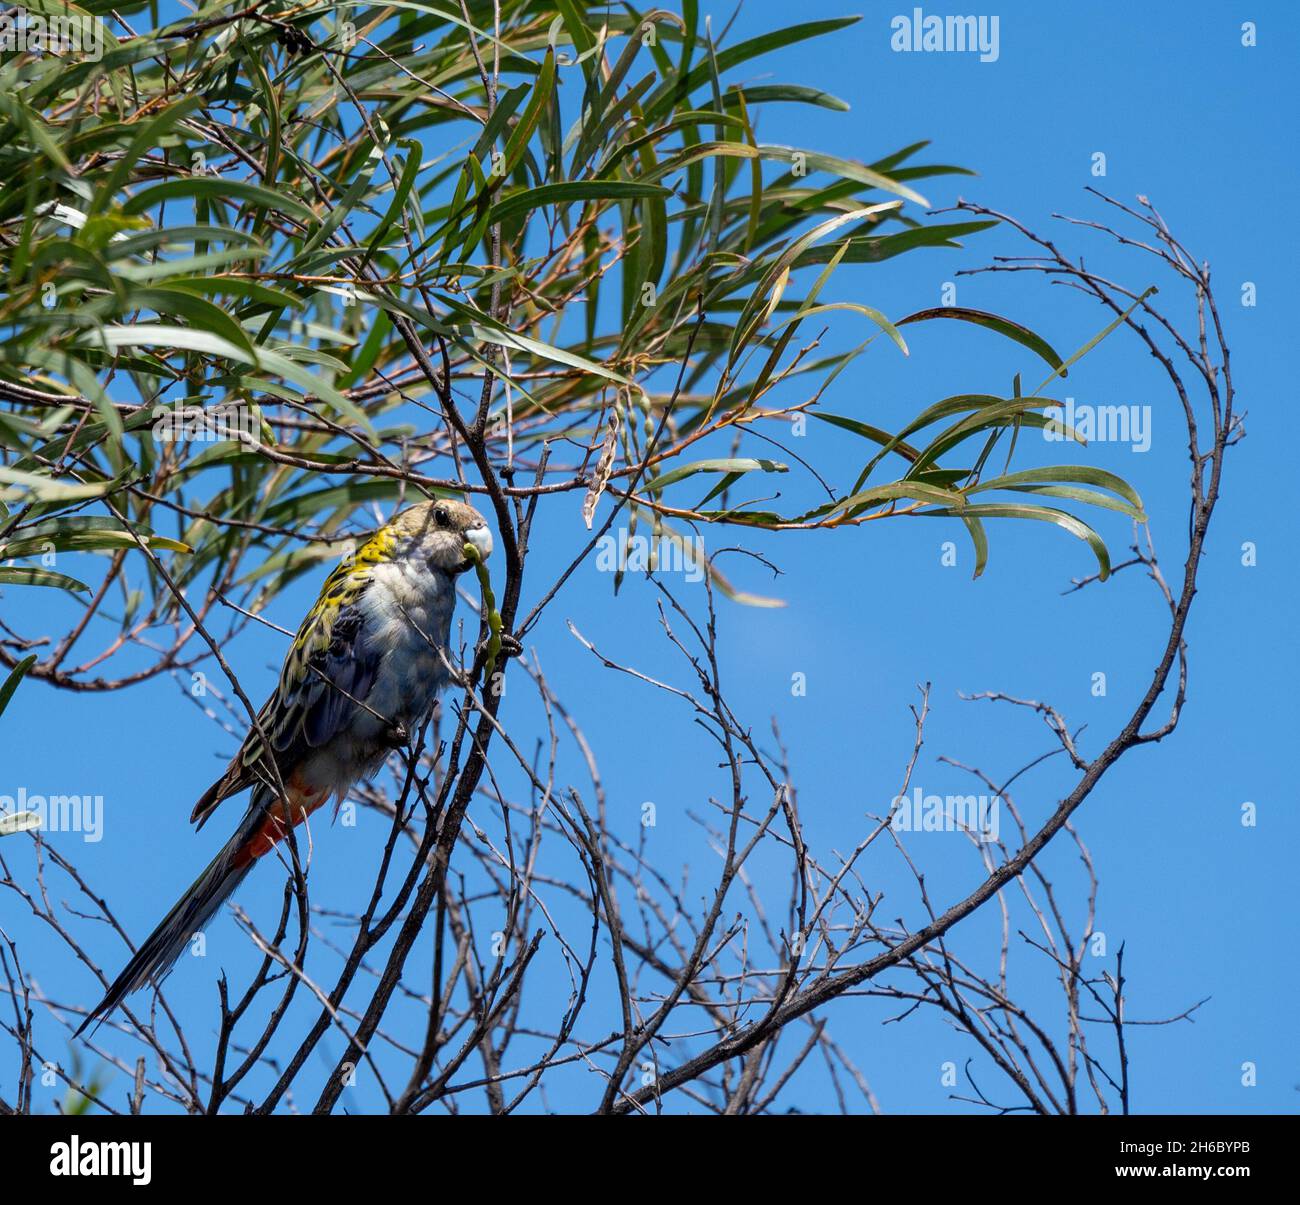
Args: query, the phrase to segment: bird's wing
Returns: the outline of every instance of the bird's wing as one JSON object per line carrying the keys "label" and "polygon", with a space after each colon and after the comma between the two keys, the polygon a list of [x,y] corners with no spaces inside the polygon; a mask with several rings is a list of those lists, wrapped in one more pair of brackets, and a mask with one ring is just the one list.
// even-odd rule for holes
{"label": "bird's wing", "polygon": [[289,773],[309,750],[326,744],[346,727],[358,706],[364,704],[378,670],[381,653],[365,640],[365,616],[359,603],[372,580],[374,566],[384,560],[390,547],[386,531],[380,531],[353,558],[339,565],[327,578],[317,600],[300,627],[282,669],[277,689],[258,714],[259,725],[250,730],[241,749],[221,776],[197,802],[190,818],[201,826],[219,803],[259,780],[273,781],[274,775],[265,760],[265,749],[258,726],[268,739],[281,775]]}
{"label": "bird's wing", "polygon": [[272,740],[278,754],[300,743],[309,748],[318,748],[327,744],[349,724],[356,711],[363,706],[374,682],[381,656],[373,644],[362,639],[366,622],[358,600],[340,608],[330,629],[328,643],[322,641],[306,658],[306,674],[285,703],[289,716]]}

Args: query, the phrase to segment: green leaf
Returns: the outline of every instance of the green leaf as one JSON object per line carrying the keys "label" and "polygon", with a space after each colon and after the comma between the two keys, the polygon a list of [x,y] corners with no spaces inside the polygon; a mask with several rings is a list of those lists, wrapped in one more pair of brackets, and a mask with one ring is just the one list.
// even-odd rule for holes
{"label": "green leaf", "polygon": [[529,102],[506,143],[502,175],[508,178],[519,164],[551,98],[555,81],[555,58],[553,50],[548,48],[536,81],[532,86]]}
{"label": "green leaf", "polygon": [[919,456],[919,452],[905,441],[897,439],[887,431],[855,419],[820,410],[814,409],[807,412],[811,417],[852,432],[882,446],[886,446],[909,461],[915,461]]}
{"label": "green leaf", "polygon": [[[1124,503],[1112,503],[1113,508],[1127,513],[1140,522],[1147,522],[1141,499],[1136,490],[1119,476],[1095,466],[1066,465],[1042,467],[1024,470],[984,481],[966,491],[968,495],[995,489],[1015,489],[1035,488],[1044,492],[1062,482],[1074,482],[1098,487],[1118,494]],[[1078,495],[1058,492],[1057,496],[1076,496],[1083,500],[1093,501],[1097,495],[1080,491]]]}
{"label": "green leaf", "polygon": [[[87,482],[72,482],[60,481],[32,472],[0,466],[0,483],[9,483],[27,492],[40,501],[70,501],[99,497],[110,491],[115,485],[115,481]],[[10,491],[3,491],[0,496],[13,496]]]}
{"label": "green leaf", "polygon": [[276,374],[292,382],[309,393],[319,396],[373,435],[373,428],[368,417],[358,406],[322,378],[308,372],[290,358],[291,348],[278,352],[264,348],[246,349],[210,332],[160,324],[141,323],[133,326],[106,326],[87,333],[82,339],[86,344],[114,352],[127,347],[142,346],[198,352],[241,362]]}
{"label": "green leaf", "polygon": [[897,326],[937,319],[954,319],[974,324],[995,331],[1033,351],[1063,377],[1066,373],[1062,359],[1047,342],[1030,329],[998,315],[974,309],[959,307],[938,307],[914,313],[898,321]]}
{"label": "green leaf", "polygon": [[186,197],[199,198],[212,202],[235,199],[257,208],[290,216],[307,223],[315,223],[316,216],[312,209],[293,196],[257,185],[225,177],[196,176],[166,181],[144,189],[127,200],[121,210],[129,215],[142,213],[171,199]]}
{"label": "green leaf", "polygon": [[861,20],[857,15],[801,24],[766,33],[741,42],[714,55],[715,64],[704,63],[694,68],[682,80],[666,82],[647,106],[648,110],[658,113],[710,80],[715,72],[719,74],[754,58],[796,43],[836,32]]}
{"label": "green leaf", "polygon": [[787,465],[768,459],[738,458],[700,460],[676,467],[644,483],[640,488],[647,493],[660,491],[670,484],[701,472],[714,473],[742,474],[754,471],[785,473],[789,470]]}
{"label": "green leaf", "polygon": [[729,88],[724,97],[725,104],[731,105],[742,93],[747,104],[759,104],[767,102],[784,102],[808,104],[836,111],[847,112],[850,108],[848,103],[833,95],[818,88],[796,85],[772,85],[740,86]]}
{"label": "green leaf", "polygon": [[989,549],[987,535],[980,519],[970,515],[968,507],[961,515],[962,520],[967,529],[972,541],[975,551],[975,565],[972,578],[977,579],[981,576],[987,564]]}
{"label": "green leaf", "polygon": [[960,511],[945,508],[914,512],[916,517],[959,517],[965,519],[1004,518],[1027,519],[1052,523],[1088,544],[1098,563],[1100,580],[1105,581],[1110,575],[1110,560],[1105,543],[1093,528],[1069,513],[1052,508],[1026,504],[971,504]]}
{"label": "green leaf", "polygon": [[1154,285],[1143,291],[1127,309],[1065,361],[1064,365],[1045,378],[1035,391],[1039,394],[1056,375],[1064,376],[1067,369],[1099,344],[1128,319],[1139,306],[1143,305],[1148,297],[1159,291]]}
{"label": "green leaf", "polygon": [[800,516],[797,521],[802,522],[824,518],[842,511],[848,516],[854,516],[869,508],[886,502],[907,501],[946,505],[955,512],[965,510],[965,504],[961,494],[955,491],[918,481],[901,481],[880,485],[851,495],[845,498],[824,504]]}
{"label": "green leaf", "polygon": [[0,567],[0,586],[11,585],[41,586],[58,588],[72,591],[89,593],[90,587],[76,579],[60,573],[29,567],[13,566],[15,567]]}
{"label": "green leaf", "polygon": [[363,263],[368,263],[384,240],[388,233],[399,220],[421,168],[421,146],[416,140],[403,140],[398,144],[406,150],[407,156],[389,208],[377,226],[368,243]]}
{"label": "green leaf", "polygon": [[37,659],[36,654],[31,654],[17,663],[4,682],[0,687],[0,715],[3,714],[19,684]]}
{"label": "green leaf", "polygon": [[489,224],[495,224],[531,210],[550,205],[563,205],[594,200],[619,200],[644,197],[663,198],[671,195],[670,190],[661,186],[624,181],[580,181],[544,185],[518,192],[507,193],[489,212]]}

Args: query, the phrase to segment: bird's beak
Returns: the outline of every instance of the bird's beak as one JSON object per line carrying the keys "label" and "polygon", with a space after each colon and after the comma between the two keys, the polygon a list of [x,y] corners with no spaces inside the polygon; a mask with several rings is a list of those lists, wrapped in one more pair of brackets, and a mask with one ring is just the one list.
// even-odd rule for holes
{"label": "bird's beak", "polygon": [[490,556],[493,548],[493,543],[490,531],[485,524],[481,524],[468,530],[465,535],[466,542],[471,543],[478,551],[481,557],[485,560]]}

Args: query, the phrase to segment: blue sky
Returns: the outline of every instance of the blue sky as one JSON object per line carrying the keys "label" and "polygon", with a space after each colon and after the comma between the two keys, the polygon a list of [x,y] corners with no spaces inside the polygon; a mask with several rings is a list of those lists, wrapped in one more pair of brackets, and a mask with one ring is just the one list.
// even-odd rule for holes
{"label": "blue sky", "polygon": [[[978,178],[942,177],[921,187],[936,207],[962,196],[1010,213],[1138,287],[1158,282],[1171,314],[1186,324],[1192,309],[1153,266],[1049,215],[1107,218],[1088,184],[1126,201],[1147,194],[1187,246],[1213,265],[1248,436],[1231,454],[1189,631],[1191,683],[1181,726],[1169,741],[1129,754],[1075,817],[1100,874],[1099,921],[1112,953],[1124,941],[1130,1017],[1164,1018],[1209,997],[1190,1023],[1132,1032],[1133,1105],[1137,1111],[1294,1111],[1300,1060],[1294,1035],[1297,815],[1287,750],[1296,731],[1295,522],[1288,481],[1296,423],[1287,353],[1294,336],[1296,158],[1287,145],[1296,122],[1297,9],[1197,3],[1054,5],[1000,2],[998,59],[890,51],[890,19],[913,5],[868,4],[863,21],[831,39],[793,47],[753,68],[781,81],[824,86],[852,105],[845,115],[802,106],[764,111],[758,136],[869,161],[921,138],[934,142],[924,158],[975,168]],[[989,569],[976,581],[959,524],[898,521],[812,537],[750,542],[781,566],[779,580],[739,560],[730,567],[739,585],[786,600],[779,610],[723,605],[723,677],[736,708],[758,731],[779,720],[810,841],[823,853],[852,843],[888,804],[910,749],[915,683],[933,682],[932,714],[914,784],[938,793],[969,788],[938,754],[1007,774],[1051,744],[1036,718],[957,696],[987,690],[1053,701],[1096,753],[1144,690],[1167,628],[1152,584],[1132,572],[1064,597],[1070,579],[1093,571],[1086,547],[1044,524],[991,524]],[[95,793],[106,797],[105,839],[72,852],[131,932],[142,938],[220,843],[220,819],[196,839],[185,817],[233,745],[170,681],[154,681],[123,695],[76,695],[26,683],[0,725],[0,792]],[[681,707],[601,670],[567,632],[566,618],[609,654],[683,681],[667,647],[653,636],[653,590],[631,579],[615,599],[607,576],[587,566],[530,635],[555,690],[571,703],[600,757],[616,823],[633,834],[642,802],[657,802],[656,861],[672,875],[685,863],[707,876],[709,853],[687,815],[722,787],[707,743],[689,734]],[[940,303],[944,282],[957,282],[957,303],[1022,319],[1067,354],[1102,328],[1107,316],[1080,296],[1027,277],[954,275],[1024,249],[1008,231],[991,230],[958,251],[925,251],[844,270],[831,291],[897,316]],[[1186,452],[1175,400],[1150,357],[1120,332],[1073,370],[1063,392],[1084,403],[1151,406],[1151,450],[1095,442],[1080,458],[1124,475],[1143,494],[1166,575],[1177,580],[1186,546]],[[1036,385],[1034,360],[988,333],[944,323],[909,330],[909,359],[883,341],[837,381],[827,407],[883,424],[959,390],[1006,391],[1016,370]],[[887,1112],[964,1110],[941,1082],[941,1065],[974,1055],[973,1043],[930,1017],[881,1027],[897,1006],[857,999],[837,1003],[828,1014]],[[316,828],[313,902],[341,908],[357,901],[384,835],[373,819],[352,830]],[[98,985],[4,896],[0,916],[48,996],[91,1003]],[[937,899],[949,902],[975,885],[979,867],[956,835],[918,839]],[[284,642],[261,631],[225,650],[252,696],[270,691]],[[534,566],[540,584],[583,543],[575,499],[557,502]],[[180,963],[167,994],[199,1028],[215,1013],[214,966]],[[1030,1010],[1057,1019],[1060,1003],[1040,957],[1014,950],[1013,981]],[[1044,818],[1071,779],[1052,764],[1026,779],[1016,800],[1029,817]],[[1077,918],[1085,889],[1074,849],[1058,839],[1042,861]],[[851,474],[859,450],[815,428],[799,451]],[[268,925],[279,899],[279,874],[264,869],[238,899]],[[590,1108],[596,1087],[580,1068],[558,1079],[549,1108]],[[957,946],[992,967],[993,913],[961,926]],[[232,921],[219,917],[208,940],[230,970],[249,965]],[[788,21],[787,4],[749,4],[731,39]],[[915,923],[915,888],[882,861],[877,885]],[[811,1110],[827,1105],[827,1080],[812,1069],[795,1083],[789,1103]],[[305,582],[276,601],[270,618],[292,629],[315,588]],[[5,598],[5,621],[31,631],[41,615],[29,598]],[[540,716],[519,693],[510,724],[531,745]],[[1118,561],[1128,540],[1127,519],[1098,520]],[[376,1106],[364,1081],[344,1099],[350,1108]],[[116,968],[121,947],[95,936],[96,952]],[[1241,21],[1258,20],[1258,46],[1242,47]],[[44,1022],[52,1058],[67,1056],[60,1033]],[[0,851],[21,868],[31,855],[9,840]],[[0,1047],[0,1084],[11,1081],[14,1053]],[[1258,827],[1240,824],[1242,802],[1258,805]],[[556,963],[540,979],[563,1001]],[[943,541],[957,543],[958,566],[941,564]],[[1257,306],[1240,304],[1245,281],[1257,285]],[[793,673],[806,674],[807,695],[791,696]],[[704,5],[718,30],[732,10]],[[1245,541],[1258,547],[1258,564],[1241,565]],[[1245,1062],[1257,1066],[1257,1086],[1241,1085]],[[1091,693],[1095,673],[1108,675],[1105,698]],[[1105,153],[1106,177],[1091,175],[1094,153]],[[924,4],[926,15],[978,10]],[[1060,448],[1025,448],[1026,464]],[[853,11],[823,4],[812,17]]]}

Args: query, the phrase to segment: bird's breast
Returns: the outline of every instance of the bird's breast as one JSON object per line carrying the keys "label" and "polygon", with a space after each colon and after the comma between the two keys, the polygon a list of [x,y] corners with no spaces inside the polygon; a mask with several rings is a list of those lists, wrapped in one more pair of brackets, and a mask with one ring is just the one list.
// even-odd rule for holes
{"label": "bird's breast", "polygon": [[409,562],[379,566],[363,599],[368,643],[380,657],[380,665],[367,705],[388,719],[409,724],[424,717],[448,677],[442,656],[446,653],[455,598],[453,581],[449,576]]}
{"label": "bird's breast", "polygon": [[336,738],[313,752],[301,768],[304,781],[341,799],[353,782],[374,773],[392,748],[393,726],[400,724],[413,733],[431,714],[436,698],[450,677],[444,661],[455,603],[454,580],[448,575],[408,562],[378,564],[357,603],[362,615],[361,656],[376,665],[370,688]]}

